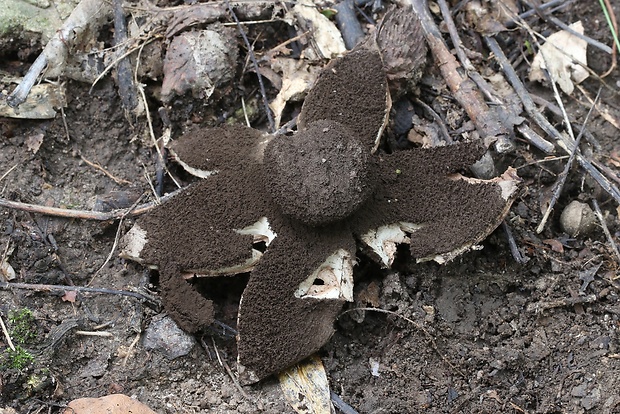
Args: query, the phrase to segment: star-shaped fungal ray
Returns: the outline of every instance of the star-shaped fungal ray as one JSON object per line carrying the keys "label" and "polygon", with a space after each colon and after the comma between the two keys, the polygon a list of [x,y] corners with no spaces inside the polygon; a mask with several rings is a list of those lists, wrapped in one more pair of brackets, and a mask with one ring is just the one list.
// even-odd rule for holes
{"label": "star-shaped fungal ray", "polygon": [[419,260],[435,260],[442,263],[459,255],[483,239],[500,224],[516,194],[519,180],[514,171],[509,169],[504,175],[492,180],[480,180],[464,177],[458,173],[481,157],[485,149],[479,142],[468,142],[441,147],[412,149],[380,155],[377,191],[361,210],[351,218],[351,224],[356,235],[374,251],[375,257],[386,267],[390,266],[394,257],[396,244],[409,243],[412,256]]}
{"label": "star-shaped fungal ray", "polygon": [[293,221],[283,228],[252,273],[247,286],[243,293],[238,315],[238,356],[240,379],[245,383],[255,382],[288,367],[319,350],[334,333],[334,322],[344,303],[353,300],[353,265],[355,257],[356,245],[349,228],[343,224],[339,224],[316,228]]}

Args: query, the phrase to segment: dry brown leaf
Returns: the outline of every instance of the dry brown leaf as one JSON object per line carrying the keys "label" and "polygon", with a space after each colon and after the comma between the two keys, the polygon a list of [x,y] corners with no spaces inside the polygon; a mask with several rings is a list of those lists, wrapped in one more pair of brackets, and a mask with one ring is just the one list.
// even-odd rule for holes
{"label": "dry brown leaf", "polygon": [[317,10],[316,5],[310,0],[301,0],[293,7],[292,12],[295,18],[302,21],[311,28],[314,42],[317,50],[321,56],[315,56],[311,48],[306,49],[305,56],[310,59],[331,59],[337,57],[346,51],[345,45],[341,35],[335,24]]}
{"label": "dry brown leaf", "polygon": [[544,242],[542,243],[549,245],[554,252],[563,253],[564,251],[562,243],[559,240],[555,239],[546,239],[542,241]]}
{"label": "dry brown leaf", "polygon": [[269,104],[273,112],[276,125],[276,129],[280,127],[282,113],[288,101],[299,101],[303,99],[315,81],[319,71],[316,67],[308,65],[306,61],[289,58],[280,57],[273,60],[272,67],[275,71],[282,72],[282,87],[275,99]]}
{"label": "dry brown leaf", "polygon": [[[586,54],[587,42],[566,31],[562,30],[549,36],[533,60],[529,76],[531,81],[538,81],[542,82],[546,80],[545,69],[547,69],[551,77],[566,94],[570,95],[574,89],[574,84],[580,83],[589,76],[588,71],[583,67],[587,67],[587,58]],[[583,24],[579,21],[570,25],[569,27],[580,34],[584,33]]]}
{"label": "dry brown leaf", "polygon": [[282,372],[278,376],[280,386],[286,399],[296,412],[302,414],[330,414],[332,410],[329,385],[324,367],[321,360],[318,356],[314,355],[306,360]]}
{"label": "dry brown leaf", "polygon": [[72,290],[70,291],[65,291],[65,293],[62,297],[62,300],[65,301],[73,303],[76,301],[77,295],[77,291]]}

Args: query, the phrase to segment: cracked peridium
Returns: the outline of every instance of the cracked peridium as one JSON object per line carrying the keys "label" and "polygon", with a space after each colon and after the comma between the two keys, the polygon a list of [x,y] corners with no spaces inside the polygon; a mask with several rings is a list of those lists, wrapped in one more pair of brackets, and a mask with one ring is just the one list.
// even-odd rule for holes
{"label": "cracked peridium", "polygon": [[[182,328],[195,333],[213,320],[213,305],[182,279],[182,274],[214,276],[252,271],[238,310],[237,338],[239,375],[244,384],[259,380],[290,366],[320,349],[334,332],[333,323],[344,302],[352,300],[353,269],[358,242],[381,266],[388,267],[392,263],[397,244],[409,244],[412,256],[419,260],[447,261],[479,242],[500,224],[516,192],[518,179],[511,168],[503,176],[487,181],[465,178],[458,174],[480,158],[486,149],[479,141],[427,149],[418,148],[390,153],[375,151],[389,108],[389,96],[378,50],[364,47],[330,63],[320,77],[302,107],[298,132],[292,136],[269,137],[248,127],[192,128],[171,146],[172,153],[192,172],[209,172],[206,177],[139,219],[124,240],[123,255],[159,269],[164,305]],[[255,246],[261,241],[266,247],[264,253]]]}

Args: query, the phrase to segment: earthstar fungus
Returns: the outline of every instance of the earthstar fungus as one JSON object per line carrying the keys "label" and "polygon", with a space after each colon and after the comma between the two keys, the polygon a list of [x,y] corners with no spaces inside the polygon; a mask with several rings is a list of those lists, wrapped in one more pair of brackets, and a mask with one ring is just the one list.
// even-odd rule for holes
{"label": "earthstar fungus", "polygon": [[[298,123],[299,131],[291,137],[270,137],[247,127],[233,126],[206,129],[194,127],[171,145],[171,151],[190,172],[205,178],[139,219],[124,239],[123,256],[159,269],[162,299],[167,310],[182,328],[195,333],[213,320],[213,305],[182,279],[182,275],[216,276],[251,271],[238,311],[237,338],[239,375],[243,383],[252,383],[282,370],[319,350],[334,333],[333,322],[345,302],[353,300],[353,268],[358,242],[383,267],[390,267],[398,244],[408,243],[414,259],[444,262],[471,248],[497,227],[506,214],[517,190],[518,178],[512,169],[490,181],[467,178],[457,174],[480,158],[486,149],[481,143],[471,142],[442,147],[405,150],[389,154],[378,151],[380,138],[389,112],[390,96],[379,50],[367,44],[328,64],[304,102]],[[261,241],[267,247],[263,254],[255,245]]]}

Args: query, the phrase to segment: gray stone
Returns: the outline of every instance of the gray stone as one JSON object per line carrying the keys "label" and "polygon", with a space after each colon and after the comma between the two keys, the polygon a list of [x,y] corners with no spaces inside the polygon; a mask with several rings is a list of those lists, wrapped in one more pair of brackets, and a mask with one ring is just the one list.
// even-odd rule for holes
{"label": "gray stone", "polygon": [[190,335],[181,330],[171,318],[167,316],[160,316],[153,319],[146,331],[143,341],[143,346],[148,350],[154,350],[161,353],[167,358],[171,360],[188,354],[193,348],[195,344],[195,339]]}

